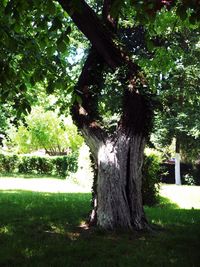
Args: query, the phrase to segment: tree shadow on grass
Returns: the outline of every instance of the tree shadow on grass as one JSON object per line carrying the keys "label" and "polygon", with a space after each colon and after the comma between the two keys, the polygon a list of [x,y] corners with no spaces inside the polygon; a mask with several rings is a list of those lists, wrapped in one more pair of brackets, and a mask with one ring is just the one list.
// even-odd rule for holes
{"label": "tree shadow on grass", "polygon": [[71,244],[72,240],[77,238],[74,229],[77,226],[84,220],[89,212],[91,195],[86,193],[61,193],[57,194],[22,191],[18,190],[14,191],[10,190],[11,191],[1,191],[0,196],[0,250],[0,266],[26,266],[27,261],[30,259],[43,257],[46,253],[54,253],[56,252],[51,250],[58,250],[63,251],[63,248]]}
{"label": "tree shadow on grass", "polygon": [[5,191],[0,194],[0,267],[23,266],[54,266],[58,267],[67,266],[129,266],[198,266],[199,262],[199,236],[200,210],[186,210],[180,209],[164,198],[159,206],[145,209],[148,217],[151,222],[162,227],[165,231],[159,231],[157,235],[145,234],[135,235],[129,232],[108,232],[85,230],[79,227],[80,223],[86,219],[90,209],[90,201],[91,195],[87,193],[41,193],[22,191]]}
{"label": "tree shadow on grass", "polygon": [[160,226],[167,227],[168,225],[172,225],[176,226],[185,225],[199,223],[200,221],[200,210],[192,208],[193,209],[183,209],[179,207],[176,203],[171,202],[168,198],[162,197],[160,197],[160,200],[158,205],[151,207],[145,207],[145,210],[148,218],[150,222],[155,223]]}

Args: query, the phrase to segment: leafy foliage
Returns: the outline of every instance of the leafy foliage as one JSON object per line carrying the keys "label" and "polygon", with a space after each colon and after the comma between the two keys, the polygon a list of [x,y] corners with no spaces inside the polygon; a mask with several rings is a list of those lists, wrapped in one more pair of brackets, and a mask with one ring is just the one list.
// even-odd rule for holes
{"label": "leafy foliage", "polygon": [[78,165],[77,161],[78,157],[78,152],[74,152],[67,156],[57,157],[42,157],[36,156],[8,155],[0,154],[0,173],[5,174],[9,173],[16,174],[14,173],[25,174],[35,174],[55,176],[66,177],[70,172],[74,173],[77,171]]}
{"label": "leafy foliage", "polygon": [[[77,98],[77,92],[73,92],[73,86],[77,78],[76,72],[80,72],[82,60],[75,60],[77,53],[78,42],[82,37],[72,23],[74,19],[73,14],[77,10],[84,20],[87,16],[81,13],[80,6],[85,1],[53,1],[49,0],[41,1],[37,0],[29,1],[18,0],[8,1],[4,0],[1,5],[0,16],[2,43],[3,48],[0,54],[0,62],[2,66],[0,75],[0,88],[1,102],[8,101],[19,113],[30,111],[30,107],[37,96],[38,84],[45,86],[48,94],[55,93],[60,97],[57,103],[64,111],[68,102],[81,104],[81,95]],[[179,96],[178,80],[173,74],[178,74],[180,80],[180,73],[176,66],[182,64],[184,47],[188,42],[180,42],[187,29],[198,33],[196,22],[199,18],[199,6],[197,1],[152,1],[128,1],[116,0],[111,2],[111,12],[114,18],[119,18],[119,34],[114,34],[112,41],[118,51],[117,55],[121,55],[124,48],[128,50],[127,57],[138,63],[145,72],[151,88],[140,93],[147,97],[151,96],[151,108],[154,109],[156,103],[160,104],[162,114],[172,114],[176,107]],[[91,98],[98,98],[98,107],[102,116],[99,121],[114,132],[117,120],[121,112],[122,92],[120,88],[126,84],[116,82],[121,74],[127,73],[128,70],[121,70],[113,75],[112,70],[108,69],[111,75],[105,75],[103,91],[99,92],[98,88],[91,88]],[[97,15],[96,20],[100,17],[104,1],[95,1],[91,0],[87,1],[94,9]],[[68,16],[57,2],[62,2],[72,7]],[[188,108],[191,109],[190,100],[198,91],[192,89],[189,94],[185,94],[189,103]],[[41,133],[42,141],[47,140],[49,146],[52,142],[52,138],[48,141],[46,132],[36,131],[35,134]],[[94,44],[88,45],[84,38],[83,54],[87,55],[87,48]],[[142,30],[140,36],[130,32],[137,27]],[[27,133],[24,127],[22,137],[27,140]],[[176,96],[172,104],[168,100],[171,95]],[[106,23],[102,23],[100,28],[104,31]],[[171,76],[173,81],[169,87],[168,81]],[[142,40],[134,42],[135,37]],[[43,125],[37,129],[44,129]],[[84,25],[88,28],[93,25]],[[106,37],[103,32],[101,36]],[[129,29],[130,34],[126,35]],[[164,80],[166,85],[164,89]]]}
{"label": "leafy foliage", "polygon": [[178,138],[181,146],[182,155],[185,160],[193,160],[198,157],[200,144],[200,136],[199,105],[200,101],[199,96],[200,89],[199,84],[200,70],[198,62],[200,57],[199,42],[199,24],[194,25],[190,23],[190,16],[187,12],[187,16],[183,22],[176,14],[175,10],[166,13],[164,10],[157,14],[155,21],[150,25],[148,34],[153,42],[157,45],[151,46],[152,52],[151,60],[147,57],[140,58],[139,61],[141,65],[146,71],[152,90],[155,94],[156,110],[154,124],[154,132],[152,140],[157,148],[171,144],[173,138]]}
{"label": "leafy foliage", "polygon": [[40,149],[44,149],[49,154],[54,155],[65,154],[71,151],[77,151],[80,146],[83,142],[82,137],[77,134],[77,129],[75,125],[71,121],[70,117],[66,118],[58,117],[58,113],[51,111],[46,111],[40,107],[35,107],[29,115],[25,117],[26,127],[22,122],[18,128],[13,127],[10,131],[9,136],[10,140],[9,142],[11,146],[16,145],[17,147],[16,149],[18,153],[27,153],[36,150]]}
{"label": "leafy foliage", "polygon": [[143,169],[142,189],[142,192],[144,206],[145,205],[151,206],[155,204],[159,201],[158,195],[159,197],[159,187],[161,171],[161,160],[158,155],[152,154],[147,155],[149,156],[145,156],[144,160]]}
{"label": "leafy foliage", "polygon": [[[77,76],[80,71],[82,60],[77,60],[77,58],[82,59],[87,54],[88,44],[85,37],[76,28],[67,14],[56,1],[49,0],[41,1],[35,0],[27,2],[20,0],[3,0],[0,7],[1,43],[3,48],[0,52],[0,63],[1,67],[0,80],[0,94],[2,103],[9,101],[12,106],[17,110],[17,115],[20,116],[21,112],[30,112],[30,108],[32,104],[38,96],[38,92],[42,89],[37,84],[42,84],[46,89],[48,94],[55,93],[58,97],[57,105],[61,107],[62,111],[65,111],[67,105],[77,100],[77,96],[74,91],[72,96],[73,86],[77,79]],[[160,66],[165,67],[165,73],[174,65],[175,57],[171,51],[173,47],[173,41],[170,51],[163,47],[157,49],[151,39],[156,36],[162,37],[163,33],[168,37],[177,32],[182,28],[191,27],[191,16],[194,24],[198,18],[199,9],[195,5],[196,1],[179,3],[175,7],[172,12],[167,10],[172,8],[176,3],[172,1],[117,1],[112,2],[111,12],[114,17],[119,16],[119,26],[121,34],[117,35],[116,43],[120,46],[122,46],[131,39],[143,39],[143,45],[138,46],[138,42],[134,43],[129,43],[128,49],[135,58],[139,52],[141,65],[149,76],[154,72],[154,76],[158,80],[160,73]],[[120,110],[121,93],[120,84],[111,83],[111,78],[105,78],[105,86],[99,100],[100,104],[100,112],[105,115],[103,120],[107,126],[116,124],[115,119],[110,122],[109,117],[118,117]],[[152,61],[141,59],[141,51],[146,45],[149,50],[154,50],[155,54]],[[93,8],[97,14],[101,13],[103,1],[87,1]],[[142,36],[135,35],[131,37],[134,27],[143,25],[147,29]],[[150,83],[154,89],[157,85],[156,79],[150,79]],[[77,10],[79,5],[78,1],[73,1],[73,7]],[[104,107],[111,107],[107,112]],[[113,96],[115,97],[116,104],[114,105]],[[127,33],[122,34],[125,28]],[[165,9],[159,11],[164,5]],[[128,28],[131,33],[127,35]],[[129,48],[133,46],[133,51]]]}
{"label": "leafy foliage", "polygon": [[55,89],[66,88],[66,84],[69,79],[66,69],[66,64],[64,58],[68,53],[67,46],[69,39],[69,35],[71,31],[68,18],[59,5],[52,1],[48,1],[42,2],[36,0],[32,1],[2,1],[0,8],[0,29],[1,39],[0,64],[1,68],[0,77],[0,94],[2,102],[10,100],[11,102],[18,111],[19,116],[21,112],[30,111],[30,107],[35,98],[37,98],[37,83],[44,83],[48,93],[52,93]]}

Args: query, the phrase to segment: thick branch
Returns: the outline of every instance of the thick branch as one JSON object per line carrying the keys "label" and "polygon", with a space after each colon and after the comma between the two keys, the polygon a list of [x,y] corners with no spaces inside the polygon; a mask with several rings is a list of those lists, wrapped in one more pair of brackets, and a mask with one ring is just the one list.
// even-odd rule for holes
{"label": "thick branch", "polygon": [[[125,66],[127,67],[124,84],[125,91],[130,92],[137,90],[135,84],[136,80],[140,80],[141,87],[145,83],[139,75],[139,67],[131,61],[127,55],[120,46],[114,43],[114,34],[113,34],[116,25],[112,24],[112,29],[108,27],[110,10],[112,4],[114,0],[105,0],[104,4],[103,17],[104,23],[100,20],[92,9],[82,0],[78,1],[78,6],[74,4],[73,0],[57,0],[70,15],[74,22],[90,41],[93,47],[86,61],[77,85],[77,89],[83,101],[82,105],[76,103],[73,108],[73,116],[75,120],[82,129],[86,127],[95,137],[101,140],[104,133],[95,120],[98,119],[98,113],[96,108],[97,96],[96,91],[92,91],[96,86],[96,90],[100,90],[99,77],[102,77],[102,68],[104,63],[113,68],[114,69],[120,66]],[[138,94],[141,92],[134,93],[136,94],[131,93],[132,104],[135,104],[134,111],[129,115],[125,110],[122,119],[125,122],[120,125],[126,128],[130,123],[130,116],[135,118],[131,120],[133,127],[137,128],[139,119],[135,119],[138,114],[142,115],[144,104],[138,105]],[[131,105],[128,105],[126,110],[131,109]],[[139,116],[142,120],[147,118],[143,116]],[[144,130],[139,127],[139,131]]]}
{"label": "thick branch", "polygon": [[[82,101],[81,105],[77,103],[76,104],[76,110],[78,107],[79,111],[79,115],[78,116],[82,115],[82,120],[78,124],[84,123],[96,125],[94,123],[95,120],[99,119],[97,104],[98,106],[98,96],[100,89],[102,81],[102,72],[104,64],[103,60],[102,59],[96,51],[95,49],[91,48],[90,52],[84,65],[82,71],[75,89],[77,94],[81,97]],[[81,108],[82,111],[80,111],[80,106]],[[78,121],[78,118],[75,120]],[[84,116],[85,119],[83,119]]]}
{"label": "thick branch", "polygon": [[57,0],[61,5],[70,15],[72,19],[76,25],[84,34],[88,38],[92,44],[103,57],[106,62],[113,68],[117,67],[117,66],[121,65],[122,58],[119,51],[116,48],[111,38],[111,34],[101,22],[98,18],[93,10],[82,0],[80,0],[78,8],[74,7],[72,3],[74,1],[66,0],[68,1],[62,0]]}
{"label": "thick branch", "polygon": [[80,96],[82,100],[82,104],[75,102],[72,108],[72,115],[74,120],[79,128],[82,132],[88,144],[94,155],[98,150],[100,143],[105,141],[106,134],[97,122],[99,118],[97,107],[98,103],[98,97],[99,91],[101,87],[103,66],[104,66],[104,62],[94,48],[91,48],[87,59],[82,70],[80,77],[75,90]]}
{"label": "thick branch", "polygon": [[65,11],[69,14],[76,25],[81,31],[89,40],[94,47],[108,65],[109,66],[114,69],[125,64],[131,64],[134,72],[137,72],[139,68],[136,64],[132,63],[124,50],[116,45],[114,41],[115,37],[112,33],[101,21],[97,16],[93,10],[82,0],[78,1],[78,6],[73,5],[73,0],[57,0],[61,5]]}

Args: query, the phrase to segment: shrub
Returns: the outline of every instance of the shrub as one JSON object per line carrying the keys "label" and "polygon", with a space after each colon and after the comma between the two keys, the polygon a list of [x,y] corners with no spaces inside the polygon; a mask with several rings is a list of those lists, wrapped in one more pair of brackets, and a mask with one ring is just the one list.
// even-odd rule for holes
{"label": "shrub", "polygon": [[18,171],[19,173],[36,174],[45,174],[49,175],[53,174],[53,163],[51,159],[47,157],[28,156],[21,156],[20,164],[18,166]]}
{"label": "shrub", "polygon": [[200,161],[194,166],[193,173],[194,178],[195,182],[195,185],[200,185]]}
{"label": "shrub", "polygon": [[0,172],[11,172],[15,173],[17,171],[17,167],[19,163],[19,159],[18,156],[14,155],[7,155],[1,154],[0,157]]}
{"label": "shrub", "polygon": [[69,156],[55,157],[53,161],[55,168],[56,173],[60,175],[61,176],[65,176],[70,172],[75,173],[77,171],[78,167],[78,154],[77,152],[75,153],[75,152],[68,155]]}
{"label": "shrub", "polygon": [[[200,164],[198,161],[196,164],[188,163],[181,163],[180,167],[181,173],[181,181],[183,185],[200,185]],[[173,164],[163,163],[162,166],[165,171],[165,175],[163,175],[161,176],[161,180],[162,182],[171,184],[175,184],[175,164]]]}
{"label": "shrub", "polygon": [[78,167],[78,152],[74,152],[66,156],[50,157],[27,156],[7,155],[0,154],[0,172],[3,173],[13,173],[28,174],[32,174],[51,175],[64,177],[70,172],[76,172]]}
{"label": "shrub", "polygon": [[190,173],[186,173],[188,174],[184,174],[181,178],[181,181],[183,185],[195,185],[195,180],[194,175],[193,177]]}
{"label": "shrub", "polygon": [[142,186],[143,205],[148,205],[150,206],[156,204],[158,201],[159,185],[160,181],[161,169],[161,160],[157,155],[151,154],[147,156],[145,156],[144,161],[143,168],[142,173],[143,171]]}

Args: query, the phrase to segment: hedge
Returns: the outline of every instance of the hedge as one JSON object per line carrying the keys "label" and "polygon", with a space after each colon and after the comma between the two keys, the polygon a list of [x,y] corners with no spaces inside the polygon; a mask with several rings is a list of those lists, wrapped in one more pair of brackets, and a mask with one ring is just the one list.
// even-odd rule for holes
{"label": "hedge", "polygon": [[22,174],[32,174],[47,175],[65,177],[68,173],[73,172],[74,174],[77,170],[78,166],[78,154],[74,152],[66,156],[46,157],[37,156],[13,155],[8,155],[0,154],[0,173],[5,174],[5,173]]}
{"label": "hedge", "polygon": [[161,181],[161,172],[162,174],[161,160],[158,156],[154,154],[150,154],[150,155],[144,157],[144,161],[142,171],[142,192],[143,204],[146,205],[151,206],[159,202],[159,184]]}
{"label": "hedge", "polygon": [[[32,156],[12,155],[8,155],[0,154],[0,173],[5,174],[9,173],[18,174],[34,174],[55,176],[66,177],[68,173],[72,172],[75,173],[78,168],[78,156],[77,151],[76,153],[72,153],[67,156],[47,157]],[[161,169],[160,159],[156,155],[152,154],[144,157],[143,172],[143,181],[142,185],[143,205],[152,205],[158,202],[159,184],[160,183]]]}

